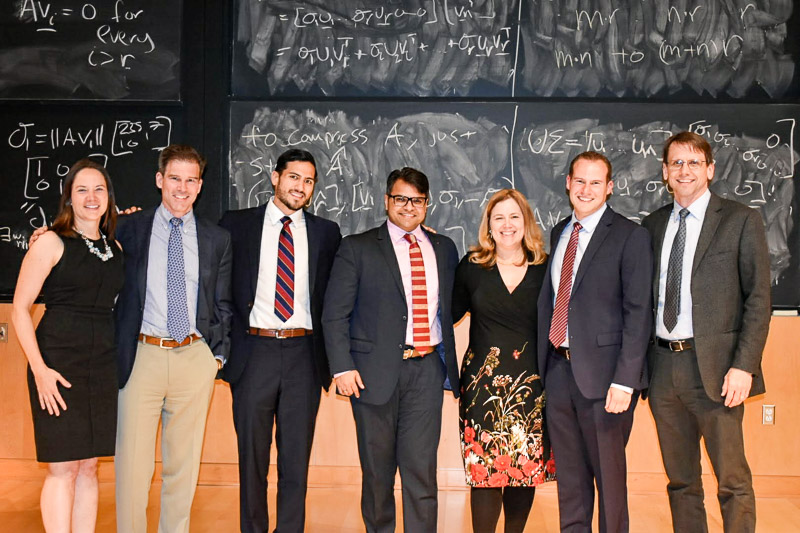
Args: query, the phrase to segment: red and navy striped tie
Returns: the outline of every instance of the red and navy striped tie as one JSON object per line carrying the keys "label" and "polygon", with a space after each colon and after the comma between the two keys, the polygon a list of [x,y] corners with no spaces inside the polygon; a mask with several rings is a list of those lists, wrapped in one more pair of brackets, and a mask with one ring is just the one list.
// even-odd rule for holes
{"label": "red and navy striped tie", "polygon": [[274,309],[276,316],[285,322],[293,315],[294,297],[294,250],[292,233],[290,227],[291,220],[289,216],[284,216],[281,220],[283,227],[280,234],[278,246],[278,256],[276,276],[275,299]]}

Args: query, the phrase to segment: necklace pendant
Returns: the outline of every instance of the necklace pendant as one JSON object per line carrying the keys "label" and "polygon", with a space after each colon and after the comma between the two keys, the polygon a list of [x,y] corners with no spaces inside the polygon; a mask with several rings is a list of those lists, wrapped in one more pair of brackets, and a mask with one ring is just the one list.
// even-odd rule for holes
{"label": "necklace pendant", "polygon": [[113,257],[113,252],[107,242],[106,237],[102,232],[99,232],[103,242],[105,250],[102,252],[89,240],[81,230],[76,229],[75,231],[81,236],[85,243],[90,253],[98,257],[101,261],[106,262]]}

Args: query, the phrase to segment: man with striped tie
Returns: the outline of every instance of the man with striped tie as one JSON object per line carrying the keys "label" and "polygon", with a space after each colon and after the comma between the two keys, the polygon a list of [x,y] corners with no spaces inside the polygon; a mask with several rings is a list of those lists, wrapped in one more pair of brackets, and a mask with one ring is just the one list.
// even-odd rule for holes
{"label": "man with striped tie", "polygon": [[339,393],[350,397],[355,420],[362,473],[362,515],[368,532],[393,532],[395,528],[394,479],[399,467],[402,482],[404,530],[412,532],[432,532],[437,530],[437,452],[441,427],[442,389],[459,383],[452,318],[450,309],[455,270],[458,260],[456,247],[449,238],[426,231],[422,226],[429,202],[429,183],[424,173],[406,166],[389,174],[384,202],[389,220],[377,228],[343,239],[335,260],[327,293],[323,319],[327,354]]}
{"label": "man with striped tie", "polygon": [[341,239],[338,225],[303,210],[310,204],[317,179],[316,164],[312,154],[304,150],[290,149],[279,156],[271,176],[275,195],[265,204],[254,208],[227,212],[219,224],[232,233],[234,307],[231,355],[225,366],[224,378],[231,383],[234,421],[238,441],[240,484],[240,528],[247,533],[269,531],[266,491],[270,448],[275,424],[278,455],[277,531],[302,532],[305,527],[305,502],[310,454],[322,386],[327,389],[331,381],[323,342],[321,320],[324,295],[335,254]]}
{"label": "man with striped tie", "polygon": [[649,235],[644,228],[616,213],[605,202],[612,192],[611,165],[605,155],[585,151],[572,160],[566,182],[573,213],[553,227],[551,235],[551,253],[539,301],[539,370],[547,393],[546,417],[556,465],[561,532],[591,533],[596,484],[599,495],[599,532],[627,532],[629,528],[627,501],[625,449],[631,429],[639,391],[646,386],[645,359],[652,321],[651,302],[652,251]]}

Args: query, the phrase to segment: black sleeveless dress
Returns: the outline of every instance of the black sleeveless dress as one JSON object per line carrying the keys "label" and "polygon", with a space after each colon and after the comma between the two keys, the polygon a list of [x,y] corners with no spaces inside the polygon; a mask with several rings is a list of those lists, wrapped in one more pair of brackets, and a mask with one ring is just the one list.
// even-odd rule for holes
{"label": "black sleeveless dress", "polygon": [[[41,462],[60,462],[114,455],[116,426],[118,385],[116,370],[115,337],[112,309],[124,279],[122,252],[113,241],[108,242],[115,256],[105,262],[90,252],[82,238],[63,238],[64,252],[58,263],[54,266],[43,285],[43,299],[47,309],[35,332],[44,363],[59,372],[73,387],[58,386],[68,408],[57,417],[41,409],[34,377],[28,367],[28,386],[33,418],[37,460]],[[105,249],[101,239],[93,243],[102,253]]]}

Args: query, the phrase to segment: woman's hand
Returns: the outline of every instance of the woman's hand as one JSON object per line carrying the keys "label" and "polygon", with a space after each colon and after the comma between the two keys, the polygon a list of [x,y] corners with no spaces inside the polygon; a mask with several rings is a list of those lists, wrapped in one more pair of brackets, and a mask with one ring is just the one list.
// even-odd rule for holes
{"label": "woman's hand", "polygon": [[36,384],[40,405],[43,410],[46,409],[50,415],[60,416],[60,412],[66,410],[67,406],[57,387],[59,383],[66,388],[71,388],[71,384],[58,372],[46,366],[40,370],[33,372]]}

